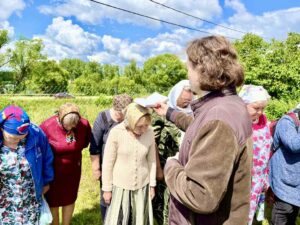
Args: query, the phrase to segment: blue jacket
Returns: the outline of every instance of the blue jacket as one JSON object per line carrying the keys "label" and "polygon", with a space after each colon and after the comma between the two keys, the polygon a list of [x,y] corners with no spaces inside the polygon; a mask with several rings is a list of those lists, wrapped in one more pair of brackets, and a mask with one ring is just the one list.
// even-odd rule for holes
{"label": "blue jacket", "polygon": [[[30,165],[32,176],[34,181],[36,196],[38,201],[41,201],[43,187],[53,180],[54,176],[53,165],[53,154],[47,139],[45,135],[41,129],[37,125],[31,124],[29,128],[28,134],[26,138],[25,156]],[[3,143],[3,136],[0,130],[0,147]]]}
{"label": "blue jacket", "polygon": [[270,184],[273,191],[276,196],[280,199],[286,202],[296,206],[300,207],[300,127],[297,133],[295,122],[290,116],[284,115],[278,122],[276,126],[276,130],[274,136],[274,142],[275,146],[279,146],[278,150],[275,152],[270,161]]}

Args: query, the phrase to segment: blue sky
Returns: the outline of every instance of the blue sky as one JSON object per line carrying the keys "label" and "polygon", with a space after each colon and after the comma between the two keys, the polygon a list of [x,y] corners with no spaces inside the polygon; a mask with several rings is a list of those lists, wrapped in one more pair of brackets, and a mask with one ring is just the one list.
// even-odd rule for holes
{"label": "blue sky", "polygon": [[[111,63],[123,65],[133,59],[142,64],[147,58],[164,53],[173,53],[184,59],[184,50],[187,43],[195,38],[207,35],[203,33],[165,24],[136,16],[100,5],[87,0],[12,0],[8,1],[0,0],[0,29],[8,29],[12,43],[8,46],[13,46],[13,41],[21,37],[34,38],[42,38],[45,46],[44,51],[51,59],[59,60],[65,58],[80,58],[87,61],[96,61],[100,63]],[[245,1],[241,0],[154,0],[169,6],[207,20],[242,31],[255,33],[269,40],[273,38],[281,40],[285,39],[288,32],[300,32],[300,0],[249,0]],[[220,34],[230,37],[241,38],[243,34],[206,23],[186,16],[165,8],[148,0],[98,0],[102,2],[160,19],[206,31],[215,34]]]}

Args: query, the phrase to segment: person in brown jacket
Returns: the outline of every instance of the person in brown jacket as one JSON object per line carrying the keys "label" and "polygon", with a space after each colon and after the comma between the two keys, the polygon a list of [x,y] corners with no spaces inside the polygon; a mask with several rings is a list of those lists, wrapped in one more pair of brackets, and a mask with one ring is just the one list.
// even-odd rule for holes
{"label": "person in brown jacket", "polygon": [[188,63],[187,61],[188,75],[193,92],[200,97],[191,104],[194,115],[194,119],[161,103],[155,110],[159,115],[163,115],[186,133],[178,155],[168,159],[164,171],[165,179],[171,194],[169,217],[169,225],[246,225],[248,220],[251,172],[252,149],[251,134],[252,136],[251,121],[245,105],[236,93],[236,87],[241,85],[245,79],[242,67],[238,62],[236,53],[233,47],[223,36],[210,36],[192,41],[187,48]]}

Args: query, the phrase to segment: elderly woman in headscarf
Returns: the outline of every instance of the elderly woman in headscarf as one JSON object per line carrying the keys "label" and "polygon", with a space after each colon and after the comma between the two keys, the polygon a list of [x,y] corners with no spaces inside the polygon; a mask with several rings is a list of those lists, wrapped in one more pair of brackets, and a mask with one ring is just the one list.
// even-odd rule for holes
{"label": "elderly woman in headscarf", "polygon": [[49,188],[49,182],[53,180],[53,169],[52,165],[53,159],[53,155],[50,146],[46,137],[40,128],[30,122],[28,115],[22,108],[12,105],[3,109],[0,113],[0,202],[0,220],[3,225],[19,224],[28,225],[38,224],[42,200],[42,196]]}
{"label": "elderly woman in headscarf", "polygon": [[104,225],[110,225],[126,224],[140,225],[153,224],[152,208],[151,199],[155,196],[156,176],[156,158],[154,134],[150,127],[151,123],[151,110],[138,105],[135,103],[130,103],[126,109],[124,122],[120,123],[111,130],[105,147],[105,151],[103,163],[103,182],[102,189],[104,192],[103,197],[106,203],[110,203]]}
{"label": "elderly woman in headscarf", "polygon": [[189,80],[182,80],[176,84],[170,91],[168,97],[168,106],[178,111],[183,112],[187,114],[192,114],[192,110],[190,104],[193,99],[193,93],[192,93],[190,85]]}
{"label": "elderly woman in headscarf", "polygon": [[[164,118],[154,114],[152,124],[154,128],[155,134],[156,143],[159,151],[159,158],[162,169],[165,164],[168,157],[173,156],[178,153],[181,144],[183,140],[184,134],[185,132],[176,127],[175,125]],[[181,80],[173,86],[168,95],[168,106],[179,112],[183,112],[188,115],[192,115],[193,113],[190,104],[194,97],[191,88],[189,80]],[[162,178],[158,180],[156,191],[156,196],[153,202],[154,217],[159,224],[168,224],[168,214],[169,210],[168,207],[170,194],[166,188],[166,184],[163,180],[163,171],[161,174]],[[161,169],[157,168],[158,174]]]}
{"label": "elderly woman in headscarf", "polygon": [[239,95],[245,103],[248,111],[252,119],[253,139],[253,152],[252,175],[249,218],[248,224],[251,225],[256,211],[258,211],[257,218],[258,222],[264,220],[264,211],[265,193],[269,187],[268,174],[268,163],[270,158],[271,150],[272,138],[269,127],[267,117],[263,114],[264,110],[267,105],[270,98],[269,94],[262,86],[248,85],[244,85],[239,93]]}
{"label": "elderly woman in headscarf", "polygon": [[40,126],[48,138],[54,154],[54,169],[55,175],[54,180],[50,185],[50,191],[45,195],[53,217],[53,225],[59,225],[59,207],[62,207],[62,217],[63,225],[67,225],[70,224],[77,197],[81,174],[82,150],[88,146],[91,136],[91,128],[89,122],[81,116],[78,106],[72,103],[67,103],[60,106],[57,114],[44,121]]}

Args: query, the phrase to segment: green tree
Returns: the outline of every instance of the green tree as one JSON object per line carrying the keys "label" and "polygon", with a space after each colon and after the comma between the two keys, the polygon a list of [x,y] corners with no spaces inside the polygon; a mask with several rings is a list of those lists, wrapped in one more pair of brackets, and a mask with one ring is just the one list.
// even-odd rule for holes
{"label": "green tree", "polygon": [[132,60],[129,64],[124,67],[124,76],[127,77],[132,80],[137,84],[139,84],[145,86],[146,84],[146,80],[143,76],[142,71],[137,65],[136,61]]}
{"label": "green tree", "polygon": [[265,87],[272,97],[279,99],[288,99],[300,96],[300,89],[298,88],[300,84],[300,75],[299,70],[300,62],[299,57],[300,45],[300,39],[299,34],[290,33],[286,41],[281,41],[273,40],[269,43],[265,42],[262,38],[252,34],[245,35],[243,39],[234,43],[239,55],[245,70],[245,83],[250,84],[261,85]]}
{"label": "green tree", "polygon": [[9,42],[8,31],[6,30],[0,30],[0,49],[6,44]]}
{"label": "green tree", "polygon": [[161,92],[166,92],[171,87],[181,80],[187,78],[187,71],[185,66],[178,57],[172,54],[163,54],[149,59],[144,63],[143,72],[143,76],[147,83],[147,90],[150,92],[156,91]]}
{"label": "green tree", "polygon": [[69,78],[71,81],[74,80],[83,74],[85,70],[86,62],[83,61],[79,59],[62,59],[59,64],[62,68],[68,72],[69,76]]}
{"label": "green tree", "polygon": [[59,64],[54,61],[40,61],[42,62],[37,62],[32,70],[31,69],[30,79],[27,79],[25,83],[26,85],[26,91],[29,92],[38,93],[53,94],[59,92],[63,92],[67,91],[68,81],[68,73],[65,69],[61,68]]}
{"label": "green tree", "polygon": [[46,58],[41,52],[43,48],[42,40],[38,39],[33,39],[31,40],[25,39],[16,42],[15,47],[15,49],[10,51],[11,56],[9,64],[12,69],[13,69],[14,73],[14,78],[15,82],[16,90],[22,90],[24,89],[24,85],[23,81],[28,77],[36,63],[42,60],[46,59]]}
{"label": "green tree", "polygon": [[119,66],[115,65],[104,64],[102,67],[102,71],[103,77],[104,79],[108,79],[109,80],[114,78],[115,77],[120,75],[120,70]]}
{"label": "green tree", "polygon": [[86,74],[81,76],[77,78],[71,83],[69,84],[68,89],[69,91],[73,93],[77,93],[89,95],[95,95],[100,94],[99,89],[101,85],[101,80],[102,82],[101,76],[98,75],[100,74],[92,73],[90,74]]}
{"label": "green tree", "polygon": [[87,62],[85,66],[83,74],[85,75],[94,74],[95,76],[99,76],[101,80],[104,78],[103,72],[102,68],[100,64],[96,62]]}
{"label": "green tree", "polygon": [[[6,30],[0,30],[0,49],[9,42],[8,31]],[[7,55],[3,53],[1,54],[0,55],[0,68],[6,64],[8,63],[7,56]]]}

